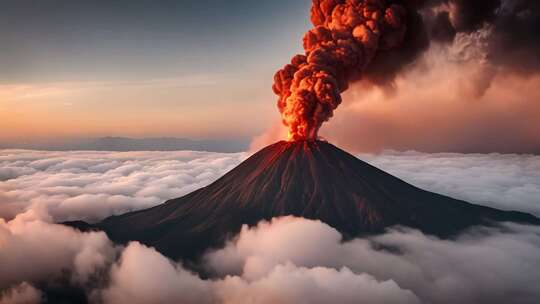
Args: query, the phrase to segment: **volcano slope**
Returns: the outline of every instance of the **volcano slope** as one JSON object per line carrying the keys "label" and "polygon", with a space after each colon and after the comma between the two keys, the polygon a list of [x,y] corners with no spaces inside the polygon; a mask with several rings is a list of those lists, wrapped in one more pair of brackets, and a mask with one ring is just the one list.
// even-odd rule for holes
{"label": "volcano slope", "polygon": [[243,224],[254,225],[263,219],[267,220],[278,216],[291,215],[320,220],[340,231],[346,238],[382,232],[385,228],[395,225],[408,226],[439,237],[448,238],[468,227],[479,224],[492,225],[497,222],[506,221],[534,224],[540,224],[540,219],[525,213],[499,210],[476,205],[419,189],[362,161],[329,143],[322,141],[282,141],[267,147],[256,153],[212,184],[179,198],[173,199],[155,207],[108,218],[94,225],[77,222],[69,223],[81,229],[103,229],[113,241],[123,243],[134,239],[152,247],[171,258],[193,259],[209,248],[222,245],[226,239],[239,232]]}

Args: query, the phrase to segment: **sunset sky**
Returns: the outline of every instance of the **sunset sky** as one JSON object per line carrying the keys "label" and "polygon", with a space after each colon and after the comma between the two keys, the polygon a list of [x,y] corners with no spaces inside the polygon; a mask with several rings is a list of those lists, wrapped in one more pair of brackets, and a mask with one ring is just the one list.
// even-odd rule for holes
{"label": "sunset sky", "polygon": [[[83,1],[0,1],[0,144],[109,136],[142,137],[183,137],[195,139],[253,139],[257,147],[283,138],[276,98],[271,89],[274,73],[302,50],[302,36],[309,27],[309,0],[280,1]],[[323,126],[321,136],[345,148],[359,152],[375,152],[388,149],[434,152],[501,152],[540,153],[540,112],[538,86],[540,82],[537,65],[526,61],[516,70],[502,66],[509,62],[486,63],[485,58],[492,56],[482,50],[485,28],[456,38],[453,43],[442,47],[435,43],[415,62],[398,76],[393,83],[383,88],[361,83],[352,84],[331,121]]]}
{"label": "sunset sky", "polygon": [[300,39],[308,26],[309,1],[136,1],[61,1],[2,1],[0,8],[0,71],[0,135],[3,140],[30,139],[37,137],[80,136],[179,136],[201,138],[252,136],[262,132],[278,116],[271,87],[273,74],[291,55],[301,49]]}

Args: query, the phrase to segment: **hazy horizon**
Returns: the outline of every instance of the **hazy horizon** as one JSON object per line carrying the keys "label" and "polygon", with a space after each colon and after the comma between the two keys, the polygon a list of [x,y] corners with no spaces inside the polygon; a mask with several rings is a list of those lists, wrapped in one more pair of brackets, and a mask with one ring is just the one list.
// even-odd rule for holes
{"label": "hazy horizon", "polygon": [[251,138],[219,138],[215,139],[209,138],[162,137],[139,137],[106,136],[102,137],[82,137],[46,139],[27,141],[0,141],[0,149],[21,149],[51,151],[180,151],[184,150],[218,152],[242,152],[248,150],[251,142]]}

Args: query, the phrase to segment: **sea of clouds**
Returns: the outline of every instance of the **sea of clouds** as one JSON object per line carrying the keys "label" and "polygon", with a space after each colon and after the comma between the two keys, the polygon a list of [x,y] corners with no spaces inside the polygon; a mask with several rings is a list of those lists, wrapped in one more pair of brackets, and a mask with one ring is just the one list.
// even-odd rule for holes
{"label": "sea of clouds", "polygon": [[99,152],[95,151],[57,152],[18,150],[0,150],[0,217],[11,218],[29,208],[43,205],[56,222],[81,219],[94,222],[109,216],[154,206],[172,198],[181,196],[210,183],[241,162],[244,156],[240,153],[232,154],[187,151],[171,152]]}
{"label": "sea of clouds", "polygon": [[[171,261],[153,249],[136,242],[121,246],[113,244],[102,232],[81,232],[54,223],[78,219],[97,221],[111,215],[149,207],[190,192],[217,179],[248,156],[244,153],[229,154],[202,152],[54,152],[1,150],[0,158],[0,303],[38,303],[44,295],[40,288],[58,280],[84,289],[91,302],[100,303],[449,303],[536,303],[540,295],[540,228],[507,223],[499,227],[474,227],[452,240],[442,240],[404,227],[394,227],[382,235],[343,242],[338,231],[321,222],[289,217],[278,218],[251,228],[246,227],[223,248],[206,254],[200,263],[212,279],[204,279],[192,272],[180,261]],[[387,152],[376,155],[360,155],[363,159],[417,186],[481,204],[540,214],[540,156],[489,154],[429,154],[414,152]]]}

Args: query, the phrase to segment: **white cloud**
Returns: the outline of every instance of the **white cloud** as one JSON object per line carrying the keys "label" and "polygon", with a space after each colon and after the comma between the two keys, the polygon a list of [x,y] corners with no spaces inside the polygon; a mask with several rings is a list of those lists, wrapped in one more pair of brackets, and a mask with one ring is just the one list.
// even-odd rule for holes
{"label": "white cloud", "polygon": [[[78,218],[94,220],[113,214],[155,205],[169,198],[177,197],[210,183],[242,160],[246,154],[223,154],[196,152],[49,152],[4,150],[0,152],[0,218],[0,285],[1,303],[30,303],[42,296],[35,283],[67,277],[72,284],[86,288],[93,301],[144,303],[178,302],[187,303],[327,303],[331,301],[343,303],[468,303],[491,302],[534,303],[540,296],[537,287],[540,281],[540,228],[508,224],[502,229],[478,227],[451,241],[429,237],[415,230],[395,228],[382,235],[345,242],[336,230],[320,222],[288,217],[260,223],[256,228],[246,228],[224,248],[206,255],[202,267],[216,277],[204,279],[186,269],[181,262],[171,261],[154,250],[138,243],[131,243],[125,248],[115,247],[102,232],[83,233],[50,222]],[[537,193],[540,188],[540,157],[529,155],[434,154],[385,152],[379,155],[360,155],[363,159],[418,186],[456,197],[500,207],[538,213]]]}
{"label": "white cloud", "polygon": [[[73,285],[85,287],[92,302],[119,303],[298,303],[448,303],[534,303],[540,296],[538,286],[540,275],[536,270],[540,267],[540,228],[506,223],[504,229],[476,228],[451,241],[426,236],[415,230],[396,228],[382,235],[342,242],[342,236],[335,230],[322,222],[290,217],[277,218],[252,228],[244,227],[239,235],[222,249],[207,254],[203,260],[203,266],[215,278],[203,279],[186,269],[181,263],[167,259],[152,248],[133,242],[123,249],[114,247],[101,232],[82,233],[60,225],[47,223],[48,216],[38,210],[30,210],[8,222],[2,222],[0,228],[0,264],[4,265],[0,277],[1,303],[21,303],[20,299],[39,297],[40,292],[30,285],[37,282],[52,282],[67,275]],[[101,284],[84,284],[93,279]]]}
{"label": "white cloud", "polygon": [[338,303],[535,303],[540,294],[537,288],[540,276],[536,270],[540,267],[540,228],[508,224],[501,230],[490,228],[476,228],[451,241],[428,237],[417,231],[399,228],[379,236],[342,242],[341,236],[336,230],[321,222],[291,217],[283,217],[264,222],[253,228],[244,227],[240,234],[224,248],[208,254],[205,259],[206,270],[219,276],[215,279],[204,280],[184,268],[181,264],[170,261],[152,249],[137,243],[131,243],[111,270],[111,285],[101,293],[106,303],[124,302],[142,303]]}
{"label": "white cloud", "polygon": [[0,264],[2,268],[0,275],[0,290],[7,288],[25,281],[36,282],[44,280],[57,279],[68,274],[68,278],[75,284],[85,284],[98,270],[106,267],[112,261],[116,251],[104,232],[97,232],[81,233],[69,227],[47,223],[51,219],[43,210],[33,209],[19,215],[11,221],[0,220]]}
{"label": "white cloud", "polygon": [[45,205],[55,221],[78,220],[96,221],[111,215],[158,205],[168,199],[181,196],[208,184],[222,175],[240,162],[245,157],[243,153],[229,154],[184,151],[176,152],[93,152],[89,151],[69,152],[50,152],[19,150],[1,150],[0,155],[0,217],[9,219],[35,205]]}
{"label": "white cloud", "polygon": [[107,303],[211,303],[211,298],[209,282],[204,281],[166,258],[154,250],[136,242],[131,242],[123,252],[119,262],[111,268],[111,286],[103,292],[103,299]]}
{"label": "white cloud", "polygon": [[[111,215],[153,206],[188,193],[212,182],[234,167],[246,157],[246,153],[216,153],[183,151],[175,152],[50,152],[19,150],[0,150],[0,217],[9,219],[35,205],[45,205],[55,221],[78,220],[96,221]],[[419,187],[476,203],[503,209],[509,209],[527,212],[540,216],[540,156],[507,154],[454,154],[446,153],[432,154],[413,152],[387,152],[378,155],[362,154],[360,158]]]}
{"label": "white cloud", "polygon": [[[368,274],[370,279],[412,291],[423,303],[533,303],[540,297],[540,291],[537,287],[540,282],[540,274],[537,270],[540,266],[540,228],[507,224],[504,231],[484,228],[477,228],[461,235],[454,241],[442,240],[424,235],[418,231],[407,229],[394,229],[383,235],[341,243],[341,236],[336,230],[321,222],[289,217],[273,219],[271,223],[262,222],[255,228],[244,227],[237,239],[222,249],[207,255],[206,260],[210,271],[215,271],[222,276],[233,273],[249,281],[264,281],[283,265],[295,265],[296,269],[336,269],[360,275]],[[292,270],[291,277],[298,275]],[[376,301],[368,300],[370,304]]]}
{"label": "white cloud", "polygon": [[[0,221],[0,263],[3,267],[0,276],[0,303],[38,303],[42,293],[30,284],[47,282],[51,285],[63,278],[68,278],[74,286],[86,288],[87,295],[94,302],[123,303],[246,303],[327,303],[332,300],[341,303],[357,303],[359,299],[372,303],[419,303],[417,297],[410,291],[400,288],[392,279],[378,280],[369,274],[352,272],[348,267],[335,268],[323,266],[298,266],[288,261],[277,262],[257,277],[244,274],[239,275],[229,274],[223,278],[203,280],[197,275],[187,270],[179,263],[171,261],[153,249],[135,242],[128,244],[126,248],[114,247],[102,232],[82,233],[61,225],[46,223],[51,218],[42,210],[29,210],[8,222]],[[291,219],[297,223],[313,226],[318,231],[295,231],[296,236],[305,238],[316,246],[318,240],[311,237],[322,229],[332,229],[322,223],[300,219],[284,218],[270,225],[262,223],[259,228],[245,231],[240,235],[241,240],[245,233],[280,234],[289,228],[296,229],[295,225],[280,227]],[[304,251],[306,257],[312,254],[313,246]],[[295,250],[290,250],[292,243],[288,243],[286,251],[292,254]],[[254,240],[249,238],[243,243]],[[259,255],[261,260],[266,257]]]}
{"label": "white cloud", "polygon": [[225,303],[269,303],[360,303],[421,303],[411,291],[401,289],[393,280],[378,281],[370,275],[363,273],[357,274],[345,267],[338,270],[326,267],[315,267],[309,268],[299,267],[290,263],[275,265],[264,277],[254,281],[249,281],[240,277],[230,276],[216,283],[216,289],[220,302]]}
{"label": "white cloud", "polygon": [[173,263],[152,249],[134,242],[125,249],[119,262],[111,270],[111,285],[101,293],[105,303],[250,303],[258,304],[267,303],[356,303],[364,301],[368,303],[420,303],[411,291],[403,290],[392,280],[380,282],[367,274],[356,274],[344,267],[338,270],[325,267],[299,267],[291,263],[277,264],[255,281],[242,276],[229,275],[222,279],[212,280],[203,280],[196,275],[187,271],[179,264]]}
{"label": "white cloud", "polygon": [[499,154],[495,153],[484,154],[436,153],[432,154],[416,152],[399,152],[387,151],[381,154],[375,155],[363,154],[358,157],[376,166],[421,188],[471,202],[507,210],[515,210],[527,212],[540,217],[540,155]]}

